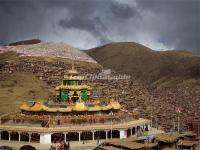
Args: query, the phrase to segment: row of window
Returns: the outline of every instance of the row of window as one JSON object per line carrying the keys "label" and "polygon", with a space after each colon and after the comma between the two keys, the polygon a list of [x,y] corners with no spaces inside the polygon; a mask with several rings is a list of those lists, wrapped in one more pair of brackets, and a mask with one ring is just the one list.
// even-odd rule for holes
{"label": "row of window", "polygon": [[63,83],[63,85],[81,85],[82,81],[80,80],[76,81],[78,80],[64,80]]}

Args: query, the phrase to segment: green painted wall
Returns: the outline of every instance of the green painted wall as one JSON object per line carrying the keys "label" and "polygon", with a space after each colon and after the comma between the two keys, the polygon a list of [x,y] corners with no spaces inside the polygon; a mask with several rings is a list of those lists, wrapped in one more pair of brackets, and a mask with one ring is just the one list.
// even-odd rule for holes
{"label": "green painted wall", "polygon": [[78,82],[78,85],[81,85],[82,81],[80,80],[76,82]]}
{"label": "green painted wall", "polygon": [[68,91],[66,90],[62,90],[61,93],[61,101],[65,101],[68,100]]}
{"label": "green painted wall", "polygon": [[67,85],[67,81],[65,80],[63,80],[63,85]]}
{"label": "green painted wall", "polygon": [[87,91],[81,91],[81,97],[83,101],[87,101],[88,99]]}

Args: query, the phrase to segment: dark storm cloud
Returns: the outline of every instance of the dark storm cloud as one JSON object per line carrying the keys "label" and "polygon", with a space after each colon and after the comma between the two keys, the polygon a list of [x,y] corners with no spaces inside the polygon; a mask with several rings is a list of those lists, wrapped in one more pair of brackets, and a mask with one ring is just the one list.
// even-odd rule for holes
{"label": "dark storm cloud", "polygon": [[186,49],[198,52],[200,49],[200,28],[200,5],[198,0],[134,0],[66,0],[68,1],[60,0],[34,0],[0,0],[0,17],[1,21],[0,26],[0,44],[3,44],[19,40],[34,38],[39,38],[48,41],[60,41],[65,42],[73,46],[83,48],[81,49],[89,48],[110,42],[123,41],[135,41],[150,47],[153,49]]}
{"label": "dark storm cloud", "polygon": [[151,25],[156,27],[158,31],[166,40],[164,40],[165,44],[170,46],[174,46],[175,49],[187,49],[200,52],[200,2],[196,0],[189,0],[191,1],[185,0],[171,0],[158,2],[158,0],[153,0],[149,1],[145,0],[142,0],[138,1],[138,7],[139,7],[143,10],[150,11],[157,15],[155,15],[155,17],[164,18],[160,20],[164,23],[164,25],[157,22],[155,23],[152,22]]}
{"label": "dark storm cloud", "polygon": [[86,2],[84,1],[77,1],[72,3],[70,2],[66,4],[66,7],[70,12],[71,17],[69,19],[67,15],[67,17],[61,20],[60,20],[58,24],[62,27],[66,29],[73,29],[84,30],[90,33],[91,34],[100,41],[100,44],[104,44],[112,41],[103,33],[108,32],[108,28],[105,26],[110,26],[109,24],[105,24],[102,20],[107,19],[109,19],[105,17],[109,16],[116,19],[120,18],[121,19],[128,19],[136,15],[137,11],[126,4],[114,3],[111,1],[102,0],[97,1],[91,0]]}
{"label": "dark storm cloud", "polygon": [[0,1],[0,21],[1,19],[0,28],[0,43],[3,44],[13,41],[22,39],[27,38],[35,37],[40,34],[43,25],[45,20],[45,16],[41,14],[43,13],[43,11],[39,6],[38,8],[38,3],[25,1],[16,1],[12,0],[14,1]]}
{"label": "dark storm cloud", "polygon": [[133,7],[135,8],[128,6],[130,5],[125,4],[115,3],[113,3],[111,7],[110,6],[111,11],[114,15],[116,18],[123,19],[127,19],[131,18],[135,16],[138,16],[136,17],[140,16],[139,11],[138,13],[137,8]]}
{"label": "dark storm cloud", "polygon": [[76,16],[74,17],[69,19],[61,20],[59,21],[59,25],[64,28],[69,29],[74,29],[85,30],[91,33],[93,36],[98,37],[100,38],[101,42],[107,41],[103,35],[101,33],[107,30],[106,26],[101,22],[100,18],[96,17],[91,19],[87,18],[83,18]]}

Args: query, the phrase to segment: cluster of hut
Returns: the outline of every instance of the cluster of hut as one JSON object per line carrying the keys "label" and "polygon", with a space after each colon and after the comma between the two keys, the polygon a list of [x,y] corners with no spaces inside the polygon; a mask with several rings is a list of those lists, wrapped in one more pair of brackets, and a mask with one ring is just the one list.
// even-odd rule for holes
{"label": "cluster of hut", "polygon": [[154,136],[144,137],[131,137],[127,139],[119,139],[111,140],[104,142],[93,150],[97,150],[143,150],[199,150],[200,146],[199,139],[198,139],[196,134],[189,132],[181,134],[175,133],[167,133],[159,134]]}

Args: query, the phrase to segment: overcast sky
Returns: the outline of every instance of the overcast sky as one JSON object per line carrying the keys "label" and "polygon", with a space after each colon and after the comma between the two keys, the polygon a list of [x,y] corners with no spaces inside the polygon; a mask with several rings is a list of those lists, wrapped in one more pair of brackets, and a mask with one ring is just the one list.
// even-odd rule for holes
{"label": "overcast sky", "polygon": [[200,0],[45,0],[41,1],[37,0],[0,0],[0,44],[5,44],[11,42],[27,39],[38,38],[45,41],[63,42],[78,48],[85,49],[91,48],[112,42],[123,42],[132,41],[137,42],[156,50],[181,49],[185,49],[200,53]]}

